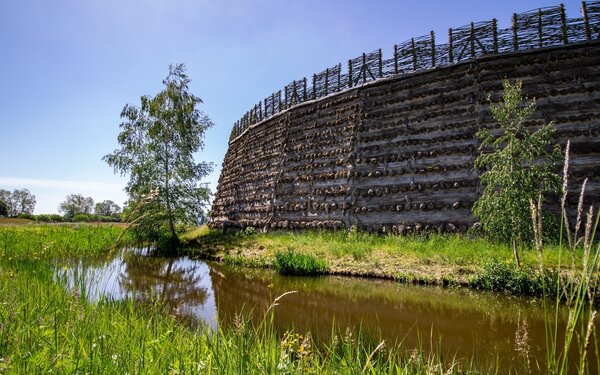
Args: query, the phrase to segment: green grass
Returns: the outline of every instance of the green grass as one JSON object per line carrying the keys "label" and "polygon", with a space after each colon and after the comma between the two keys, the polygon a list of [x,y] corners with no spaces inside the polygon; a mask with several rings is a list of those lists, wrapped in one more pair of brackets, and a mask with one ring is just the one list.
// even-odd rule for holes
{"label": "green grass", "polygon": [[282,274],[293,275],[318,275],[326,273],[327,269],[327,265],[325,261],[317,258],[309,254],[298,253],[291,250],[281,252],[276,252],[275,257],[274,266],[277,271]]}
{"label": "green grass", "polygon": [[[43,225],[13,226],[0,226],[0,259],[9,260],[17,260],[21,259],[34,260],[38,259],[42,260],[71,257],[96,257],[106,255],[107,251],[117,245],[117,240],[123,231],[123,227],[106,225],[89,225],[85,224],[77,225],[47,224]],[[126,235],[120,245],[124,245],[131,241]]]}
{"label": "green grass", "polygon": [[[284,232],[259,233],[250,236],[239,233],[214,231],[201,226],[186,234],[187,253],[226,261],[230,264],[256,266],[276,267],[277,255],[292,249],[296,253],[326,262],[327,267],[324,273],[387,278],[413,283],[447,285],[470,285],[472,280],[485,273],[489,264],[510,264],[514,261],[512,251],[508,246],[492,242],[484,238],[464,234],[444,235],[440,234],[401,236],[386,236],[350,231],[327,232],[323,231]],[[576,253],[574,264],[565,262],[559,263],[559,246],[549,245],[544,248],[543,263],[544,269],[568,274],[581,265],[582,254]],[[521,249],[521,258],[524,269],[538,269],[538,253],[533,249]],[[479,283],[478,288],[484,288],[487,283]]]}

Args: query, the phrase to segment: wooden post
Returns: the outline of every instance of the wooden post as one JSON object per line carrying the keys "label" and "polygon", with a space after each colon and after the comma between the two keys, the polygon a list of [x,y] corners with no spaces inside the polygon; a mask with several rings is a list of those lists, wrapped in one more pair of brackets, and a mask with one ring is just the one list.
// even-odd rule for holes
{"label": "wooden post", "polygon": [[288,106],[288,92],[287,87],[288,86],[284,87],[284,99],[285,103],[284,108],[287,108]]}
{"label": "wooden post", "polygon": [[329,84],[328,79],[329,74],[329,70],[327,67],[325,77],[325,94],[323,95],[327,96],[328,94],[328,86]]}
{"label": "wooden post", "polygon": [[353,76],[352,67],[352,62],[351,58],[348,62],[348,73],[349,87],[352,87]]}
{"label": "wooden post", "polygon": [[316,85],[317,78],[316,74],[313,74],[313,96],[312,94],[313,98],[311,99],[315,100],[317,97],[317,83]]}
{"label": "wooden post", "polygon": [[563,44],[568,44],[567,23],[565,9],[563,4],[560,4],[559,8],[560,12],[561,20],[561,28],[562,34]]}
{"label": "wooden post", "polygon": [[475,31],[474,24],[475,23],[471,22],[470,27],[470,44],[471,54],[471,58],[475,58]]}
{"label": "wooden post", "polygon": [[362,55],[362,66],[359,73],[363,75],[363,84],[367,83],[366,82],[366,55],[364,52]]}
{"label": "wooden post", "polygon": [[262,103],[262,102],[259,102],[258,106],[259,112],[259,120],[260,122],[263,118]]}
{"label": "wooden post", "polygon": [[303,82],[303,101],[306,101],[307,99],[307,81],[306,77],[304,77]]}
{"label": "wooden post", "polygon": [[498,54],[498,44],[497,25],[497,20],[494,18],[492,21],[492,28],[493,46],[493,50],[494,54]]}
{"label": "wooden post", "polygon": [[339,92],[341,89],[341,71],[342,67],[340,62],[338,65],[337,76],[337,91]]}
{"label": "wooden post", "polygon": [[274,115],[276,113],[275,110],[275,95],[276,94],[272,93],[271,100],[271,115]]}
{"label": "wooden post", "polygon": [[282,99],[281,90],[279,90],[278,93],[277,98],[278,96],[278,112],[281,112],[283,108],[282,107],[282,102],[281,97]]}
{"label": "wooden post", "polygon": [[588,14],[587,9],[587,5],[585,1],[582,1],[582,14],[584,22],[585,31],[586,37],[588,41],[591,40],[591,32]]}
{"label": "wooden post", "polygon": [[267,104],[267,100],[265,97],[264,102],[264,110],[265,118],[268,117],[268,109]]}
{"label": "wooden post", "polygon": [[430,33],[432,52],[432,67],[435,67],[436,65],[436,56],[435,39],[435,35],[434,31],[431,31]]}
{"label": "wooden post", "polygon": [[453,55],[453,35],[452,28],[449,28],[449,59],[450,63],[453,63],[454,60]]}
{"label": "wooden post", "polygon": [[378,54],[379,71],[379,78],[383,78],[382,61],[382,52],[381,47],[378,51],[379,55]]}
{"label": "wooden post", "polygon": [[394,46],[394,75],[398,75],[398,48],[396,44]]}
{"label": "wooden post", "polygon": [[515,12],[513,15],[512,25],[513,33],[513,45],[514,51],[518,51],[519,47],[518,40],[518,32],[517,15]]}
{"label": "wooden post", "polygon": [[290,103],[291,106],[294,100],[294,96],[296,99],[296,104],[299,100],[298,101],[297,89],[296,82],[297,81],[293,80],[293,90],[291,94]]}
{"label": "wooden post", "polygon": [[413,61],[413,71],[416,71],[417,69],[417,61],[416,50],[415,45],[414,38],[411,38],[412,59]]}
{"label": "wooden post", "polygon": [[538,47],[541,48],[543,47],[543,31],[542,16],[541,9],[538,9]]}

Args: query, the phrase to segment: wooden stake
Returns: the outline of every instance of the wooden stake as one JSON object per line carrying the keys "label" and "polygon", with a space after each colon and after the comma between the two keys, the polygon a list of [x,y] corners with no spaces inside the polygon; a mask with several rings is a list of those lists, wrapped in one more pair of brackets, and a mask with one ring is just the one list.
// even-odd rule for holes
{"label": "wooden stake", "polygon": [[449,28],[449,59],[450,63],[453,63],[454,59],[453,54],[453,33],[452,28]]}
{"label": "wooden stake", "polygon": [[363,77],[363,84],[367,83],[366,82],[366,55],[364,52],[362,55],[362,66],[360,71],[360,75],[361,73]]}
{"label": "wooden stake", "polygon": [[338,64],[337,77],[337,91],[339,92],[341,89],[341,72],[342,66],[341,68],[341,63]]}
{"label": "wooden stake", "polygon": [[581,7],[585,30],[586,37],[588,41],[591,40],[591,32],[589,19],[587,9],[587,5],[585,1],[582,1],[582,9]]}
{"label": "wooden stake", "polygon": [[394,46],[394,75],[398,75],[398,48],[396,44]]}
{"label": "wooden stake", "polygon": [[492,30],[493,44],[493,48],[494,54],[498,54],[498,44],[497,25],[497,20],[494,18],[492,21]]}
{"label": "wooden stake", "polygon": [[329,95],[328,94],[328,82],[329,70],[327,67],[325,77],[325,96]]}
{"label": "wooden stake", "polygon": [[306,101],[307,99],[307,80],[305,76],[303,79],[303,101]]}
{"label": "wooden stake", "polygon": [[378,51],[379,55],[378,54],[379,71],[379,78],[383,78],[382,61],[382,52],[381,47]]}
{"label": "wooden stake", "polygon": [[413,71],[416,71],[417,69],[417,61],[416,50],[415,45],[414,38],[411,38],[412,55],[413,65]]}
{"label": "wooden stake", "polygon": [[513,32],[513,43],[514,51],[518,51],[519,47],[518,40],[518,32],[517,15],[515,12],[513,15],[513,22],[512,26]]}
{"label": "wooden stake", "polygon": [[435,67],[436,65],[436,56],[435,39],[435,35],[434,31],[431,31],[430,33],[432,52],[432,67]]}
{"label": "wooden stake", "polygon": [[567,24],[566,15],[564,5],[561,3],[559,7],[561,19],[561,28],[562,34],[563,44],[567,45],[569,42],[568,43]]}
{"label": "wooden stake", "polygon": [[538,44],[539,48],[542,48],[543,46],[543,33],[542,16],[541,9],[538,9]]}
{"label": "wooden stake", "polygon": [[274,115],[276,113],[275,110],[275,95],[276,94],[272,93],[271,100],[271,115]]}
{"label": "wooden stake", "polygon": [[475,23],[471,22],[470,29],[470,40],[471,54],[471,58],[475,58],[475,31],[474,24]]}
{"label": "wooden stake", "polygon": [[312,94],[313,98],[311,99],[315,100],[317,97],[317,87],[316,80],[317,82],[316,74],[313,74],[313,96]]}
{"label": "wooden stake", "polygon": [[348,79],[349,87],[352,87],[353,76],[352,67],[352,62],[351,58],[348,62]]}

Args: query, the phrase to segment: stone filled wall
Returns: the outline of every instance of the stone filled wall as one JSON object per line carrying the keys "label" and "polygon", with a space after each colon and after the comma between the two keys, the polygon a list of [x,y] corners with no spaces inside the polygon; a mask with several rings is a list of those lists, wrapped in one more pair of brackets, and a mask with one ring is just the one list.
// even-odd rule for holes
{"label": "stone filled wall", "polygon": [[570,200],[571,210],[576,204],[577,190],[584,178],[588,177],[587,203],[597,202],[600,195],[600,43],[592,42],[481,58],[427,71],[376,81],[317,100],[300,104],[252,126],[230,142],[212,209],[211,226],[215,228],[242,228],[248,226],[267,229],[348,228],[354,225],[363,230],[401,233],[414,230],[463,231],[476,222],[470,211],[481,190],[474,164],[479,145],[474,133],[481,127],[499,129],[489,114],[487,98],[498,101],[502,93],[502,79],[522,80],[524,95],[537,98],[537,111],[527,123],[532,128],[554,120],[561,145],[571,138],[570,186],[573,190]]}

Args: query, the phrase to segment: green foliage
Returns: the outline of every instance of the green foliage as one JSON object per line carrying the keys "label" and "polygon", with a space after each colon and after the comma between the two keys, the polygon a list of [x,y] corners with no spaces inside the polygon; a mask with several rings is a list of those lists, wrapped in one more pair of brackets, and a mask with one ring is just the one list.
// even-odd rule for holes
{"label": "green foliage", "polygon": [[521,95],[521,82],[513,84],[503,81],[504,90],[502,101],[497,104],[490,104],[490,109],[493,119],[499,122],[502,130],[500,134],[492,134],[486,127],[477,132],[477,136],[481,139],[480,154],[475,161],[475,166],[484,170],[480,177],[481,182],[485,187],[482,195],[473,207],[473,214],[480,219],[484,230],[490,237],[505,242],[516,241],[530,243],[533,238],[533,229],[531,221],[530,200],[537,202],[538,195],[557,191],[560,181],[559,176],[554,172],[553,161],[557,160],[560,152],[558,146],[551,147],[555,131],[552,123],[543,125],[537,130],[533,132],[526,127],[526,121],[535,111],[535,100],[527,100]]}
{"label": "green foliage", "polygon": [[[65,220],[70,221],[72,220],[77,221],[81,220],[74,220],[74,217],[79,214],[83,214],[88,215],[92,213],[94,202],[91,197],[85,197],[81,194],[69,194],[66,198],[59,206],[59,211],[63,213]],[[79,218],[83,218],[80,215]]]}
{"label": "green foliage", "polygon": [[8,204],[2,200],[0,200],[0,217],[4,217],[8,216],[9,208],[8,209]]}
{"label": "green foliage", "polygon": [[19,217],[19,215],[25,214],[32,215],[36,204],[36,197],[27,189],[16,189],[11,192],[0,188],[0,217],[4,216],[13,217]]}
{"label": "green foliage", "polygon": [[114,202],[111,200],[104,200],[104,201],[96,203],[94,210],[94,213],[97,215],[104,216],[108,216],[119,215],[122,211],[119,205],[118,205]]}
{"label": "green foliage", "polygon": [[22,213],[16,216],[18,217],[18,218],[31,220],[35,220],[36,218],[33,214],[27,213]]}
{"label": "green foliage", "polygon": [[130,196],[129,208],[125,211],[125,216],[138,237],[149,239],[162,237],[165,227],[173,243],[177,237],[175,227],[177,223],[196,224],[199,216],[208,200],[210,193],[208,187],[199,181],[212,170],[212,164],[204,162],[196,163],[193,154],[204,148],[203,137],[206,130],[213,125],[212,121],[196,107],[203,101],[190,93],[188,87],[190,80],[185,73],[185,68],[183,64],[169,66],[169,74],[163,81],[164,89],[155,96],[142,96],[140,107],[126,104],[121,113],[122,122],[120,126],[121,131],[118,137],[120,148],[102,158],[117,172],[130,177],[126,190]]}
{"label": "green foliage", "polygon": [[91,215],[82,213],[77,213],[72,217],[71,221],[76,222],[88,222],[92,221]]}
{"label": "green foliage", "polygon": [[[97,257],[104,256],[116,243],[124,228],[107,225],[82,225],[38,225],[16,226],[0,226],[0,260],[33,260],[37,259],[44,260],[62,258],[70,256],[85,257]],[[129,245],[135,242],[126,234],[122,239],[121,245]]]}
{"label": "green foliage", "polygon": [[483,271],[469,281],[470,286],[478,289],[494,291],[499,291],[517,295],[542,295],[542,280],[539,274],[531,268],[515,268],[511,263],[496,261],[492,261],[483,266]]}
{"label": "green foliage", "polygon": [[276,252],[275,257],[274,266],[277,271],[282,274],[295,275],[317,275],[326,273],[327,269],[327,264],[324,260],[318,259],[313,255],[295,252],[291,250],[283,252]]}
{"label": "green foliage", "polygon": [[251,236],[256,234],[257,232],[255,228],[250,226],[244,229],[242,233],[246,236]]}

